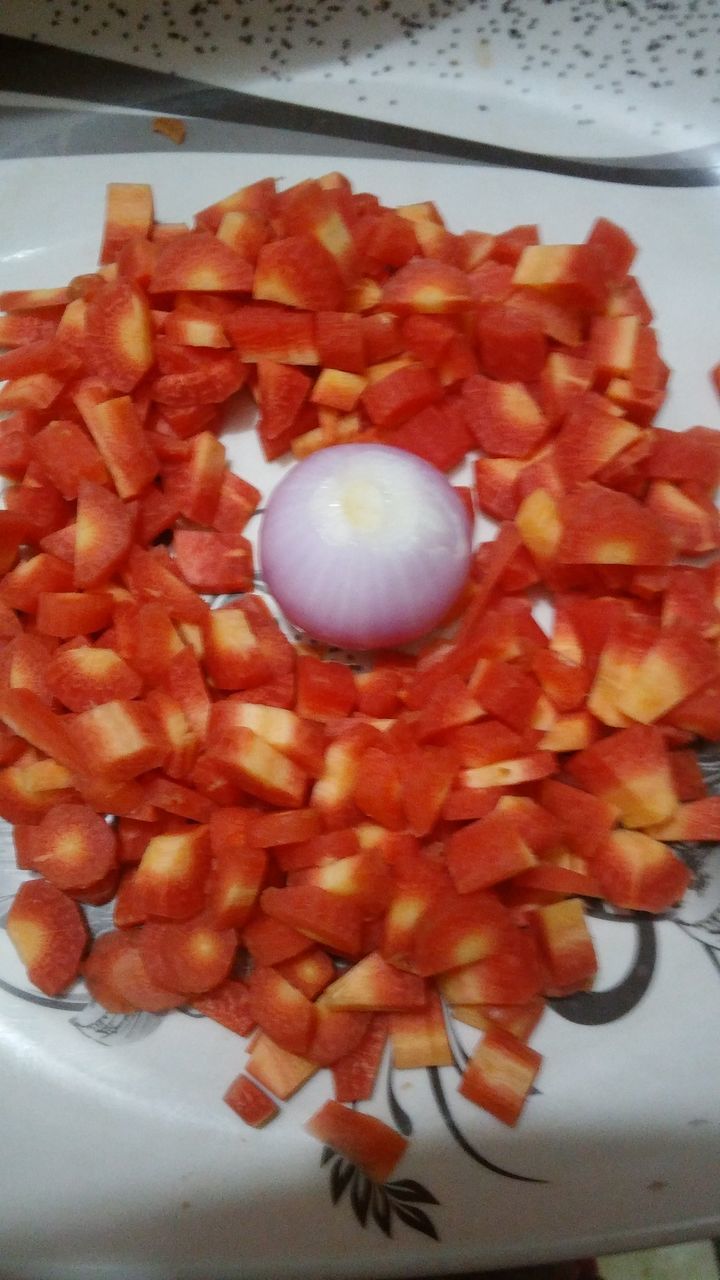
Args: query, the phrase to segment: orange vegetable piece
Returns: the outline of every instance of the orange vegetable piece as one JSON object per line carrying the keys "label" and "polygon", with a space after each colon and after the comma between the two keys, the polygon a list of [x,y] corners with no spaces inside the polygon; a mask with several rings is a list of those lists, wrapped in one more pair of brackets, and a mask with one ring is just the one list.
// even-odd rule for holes
{"label": "orange vegetable piece", "polygon": [[276,970],[270,967],[259,966],[253,970],[248,982],[249,1012],[253,1019],[274,1042],[289,1052],[306,1057],[314,1034],[316,1019],[316,1008],[307,997]]}
{"label": "orange vegetable piece", "polygon": [[99,261],[103,264],[115,262],[122,247],[127,241],[136,236],[148,237],[152,228],[154,215],[152,188],[145,184],[121,183],[108,183],[106,194],[105,223]]}
{"label": "orange vegetable piece", "polygon": [[124,500],[137,496],[154,480],[158,472],[158,461],[149,443],[136,407],[128,395],[102,401],[89,411],[86,418],[88,429],[110,473],[118,495]]}
{"label": "orange vegetable piece", "polygon": [[261,1128],[278,1114],[278,1107],[262,1089],[246,1076],[242,1074],[234,1080],[224,1095],[224,1101],[247,1124],[254,1128]]}
{"label": "orange vegetable piece", "polygon": [[367,1029],[356,1046],[346,1054],[336,1060],[332,1065],[335,1099],[339,1102],[352,1102],[365,1100],[372,1097],[388,1036],[388,1023],[385,1015],[376,1015],[371,1021]]}
{"label": "orange vegetable piece", "polygon": [[112,828],[90,808],[83,805],[59,804],[43,817],[35,831],[33,839],[33,868],[44,875],[46,879],[60,889],[71,892],[88,888],[106,878],[117,862],[116,839]]}
{"label": "orange vegetable piece", "polygon": [[56,996],[65,990],[78,974],[83,953],[87,947],[88,933],[83,916],[78,906],[55,886],[41,880],[30,880],[22,884],[16,895],[9,912],[6,926],[9,937],[27,969],[30,981],[47,995]]}
{"label": "orange vegetable piece", "polygon": [[91,372],[106,381],[109,386],[119,393],[131,392],[153,363],[154,346],[149,306],[145,296],[139,288],[124,279],[105,284],[88,302],[86,318],[86,361]]}
{"label": "orange vegetable piece", "polygon": [[451,1065],[453,1060],[446,1027],[442,1003],[437,992],[430,989],[426,1004],[420,1008],[389,1014],[389,1024],[393,1063],[399,1070],[434,1066],[438,1067]]}
{"label": "orange vegetable piece", "polygon": [[[137,944],[146,970],[150,978],[161,986],[193,995],[212,990],[227,978],[235,956],[237,941],[233,930],[218,930],[200,916],[185,922],[149,922],[142,925],[137,936]],[[143,862],[147,863],[143,854],[137,879],[139,892],[143,893]]]}
{"label": "orange vegetable piece", "polygon": [[305,1125],[306,1130],[319,1141],[329,1145],[363,1170],[371,1180],[381,1183],[388,1181],[407,1147],[407,1140],[389,1126],[374,1117],[347,1108],[335,1101],[330,1100],[323,1105]]}
{"label": "orange vegetable piece", "polygon": [[72,746],[83,763],[84,771],[91,775],[98,774],[109,781],[118,782],[126,781],[162,763],[167,750],[158,725],[148,706],[142,702],[117,699],[91,708],[76,715],[67,728]]}
{"label": "orange vegetable piece", "polygon": [[360,950],[361,934],[361,913],[359,908],[352,900],[343,898],[314,885],[305,885],[285,888],[270,887],[264,890],[261,896],[261,904],[264,911],[274,919],[297,930],[311,940],[342,954],[354,955]]}
{"label": "orange vegetable piece", "polygon": [[252,288],[254,298],[263,301],[279,302],[291,307],[312,311],[330,311],[339,309],[343,298],[342,278],[333,257],[323,245],[310,236],[289,236],[263,245],[259,251]]}
{"label": "orange vegetable piece", "polygon": [[[210,867],[210,844],[207,826],[195,826],[171,833],[154,836],[145,848],[134,878],[133,896],[144,916],[156,917],[162,920],[187,920],[201,911],[205,903],[205,886]],[[192,961],[193,940],[190,936],[188,964]],[[228,974],[224,972],[209,987],[214,986]],[[199,947],[200,963],[202,963],[202,940]]]}
{"label": "orange vegetable piece", "polygon": [[[133,518],[131,510],[111,492],[88,480],[82,480],[79,487],[74,549],[74,585],[80,589],[96,587],[111,577],[124,562],[130,552],[133,532]],[[78,628],[75,634],[82,634],[84,628]]]}
{"label": "orange vegetable piece", "polygon": [[165,241],[160,250],[148,289],[151,295],[181,291],[200,292],[250,292],[253,280],[252,266],[226,244],[204,230],[182,233]]}
{"label": "orange vegetable piece", "polygon": [[459,1088],[461,1094],[506,1124],[514,1126],[517,1122],[542,1061],[541,1055],[497,1025],[487,1032],[469,1061]]}
{"label": "orange vegetable piece", "polygon": [[318,1069],[316,1064],[277,1045],[266,1034],[260,1034],[254,1041],[246,1066],[247,1072],[280,1099],[286,1100],[294,1094]]}
{"label": "orange vegetable piece", "polygon": [[193,998],[193,1006],[206,1016],[237,1034],[245,1036],[253,1029],[254,1023],[249,1011],[249,996],[246,984],[237,979],[229,978],[210,991]]}
{"label": "orange vegetable piece", "polygon": [[137,1010],[160,1013],[184,1004],[185,997],[154,982],[145,968],[136,940],[137,935],[130,930],[102,933],[93,943],[82,971],[90,994],[112,1012],[128,1013]]}
{"label": "orange vegetable piece", "polygon": [[618,831],[612,833],[598,850],[592,864],[592,870],[604,897],[614,905],[656,913],[664,911],[680,900],[692,881],[690,869],[662,842],[638,831]]}

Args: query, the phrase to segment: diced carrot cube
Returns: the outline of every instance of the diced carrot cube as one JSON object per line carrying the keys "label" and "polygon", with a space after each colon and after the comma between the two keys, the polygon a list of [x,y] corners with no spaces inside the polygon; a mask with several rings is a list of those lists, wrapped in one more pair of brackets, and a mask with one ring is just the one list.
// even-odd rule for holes
{"label": "diced carrot cube", "polygon": [[242,360],[249,363],[271,360],[294,365],[314,365],[319,363],[312,314],[303,312],[296,313],[272,305],[254,304],[238,307],[226,320],[226,331],[236,347]]}
{"label": "diced carrot cube", "polygon": [[246,984],[237,979],[228,978],[211,991],[195,997],[192,1005],[206,1016],[239,1035],[246,1036],[253,1028],[254,1024],[249,1012],[249,998]]}
{"label": "diced carrot cube", "polygon": [[147,803],[163,812],[202,823],[207,821],[213,810],[213,802],[199,792],[159,773],[146,775],[143,781],[143,789]]}
{"label": "diced carrot cube", "polygon": [[308,374],[294,367],[276,361],[262,360],[257,363],[258,389],[258,398],[262,419],[261,429],[265,439],[273,440],[280,436],[292,426],[312,389],[312,380]]}
{"label": "diced carrot cube", "polygon": [[264,1091],[245,1075],[241,1074],[233,1082],[224,1095],[224,1101],[244,1122],[254,1128],[260,1128],[267,1124],[279,1113],[276,1105]]}
{"label": "diced carrot cube", "polygon": [[89,480],[101,485],[107,480],[108,472],[96,447],[83,429],[76,422],[57,420],[51,422],[33,437],[32,446],[34,455],[48,477],[67,500],[77,499],[80,480]]}
{"label": "diced carrot cube", "polygon": [[443,392],[441,384],[433,373],[420,364],[411,363],[392,372],[378,380],[370,383],[362,393],[362,404],[372,423],[380,428],[394,428],[441,399]]}
{"label": "diced carrot cube", "polygon": [[[77,588],[84,589],[95,587],[104,582],[125,562],[131,547],[134,524],[132,511],[112,493],[89,480],[82,480],[79,485],[74,547],[74,583]],[[76,634],[82,634],[83,629],[79,628]]]}
{"label": "diced carrot cube", "polygon": [[359,907],[352,901],[313,885],[305,885],[285,888],[270,887],[264,890],[261,896],[261,905],[264,911],[274,919],[297,930],[312,941],[318,942],[332,951],[347,955],[356,955],[360,949],[362,915]]}
{"label": "diced carrot cube", "polygon": [[261,301],[271,301],[309,311],[339,310],[343,299],[343,288],[341,275],[332,256],[325,247],[312,237],[301,235],[282,238],[266,244],[259,251],[252,288],[254,297]]}
{"label": "diced carrot cube", "polygon": [[414,933],[412,959],[412,970],[424,976],[440,973],[483,958],[501,948],[508,925],[507,914],[496,897],[483,892],[467,893],[461,896],[451,891],[434,897],[421,915]]}
{"label": "diced carrot cube", "polygon": [[406,824],[406,815],[403,800],[403,784],[400,763],[396,757],[379,748],[371,747],[363,753],[353,794],[354,800],[361,812],[389,830],[401,830]]}
{"label": "diced carrot cube", "polygon": [[496,810],[477,821],[461,828],[452,835],[447,844],[447,858],[449,870],[458,891],[463,894],[490,887],[534,865],[536,860],[532,850],[519,833],[511,815]]}
{"label": "diced carrot cube", "polygon": [[53,711],[44,700],[30,689],[6,687],[0,689],[0,717],[11,730],[53,761],[72,770],[77,770],[80,761],[80,757],[74,741],[69,720]]}
{"label": "diced carrot cube", "polygon": [[115,608],[114,621],[117,647],[126,659],[145,681],[151,684],[159,683],[177,655],[183,652],[184,647],[177,630],[164,606],[159,603],[148,603],[138,606],[122,602]]}
{"label": "diced carrot cube", "polygon": [[542,1061],[541,1055],[499,1027],[495,1027],[487,1033],[470,1059],[459,1088],[461,1094],[509,1126],[516,1124]]}
{"label": "diced carrot cube", "polygon": [[427,993],[425,981],[413,974],[401,971],[390,964],[377,952],[372,952],[346,971],[325,989],[324,999],[328,1006],[335,1009],[354,1010],[377,1012],[396,1012],[425,1006],[427,999]]}
{"label": "diced carrot cube", "polygon": [[667,528],[660,518],[626,494],[618,493],[589,482],[566,497],[560,507],[562,534],[557,552],[559,561],[565,564],[615,564],[662,565],[670,563],[673,555],[672,542]]}
{"label": "diced carrot cube", "polygon": [[301,808],[306,795],[307,776],[301,769],[251,730],[240,728],[224,735],[212,744],[212,754],[223,772],[250,794],[269,803],[292,808]]}
{"label": "diced carrot cube", "polygon": [[552,994],[561,995],[585,989],[590,985],[597,969],[597,958],[592,938],[588,929],[582,902],[579,898],[569,898],[564,901],[540,907],[532,917],[532,924],[538,938],[543,956],[549,971]]}
{"label": "diced carrot cube", "polygon": [[529,755],[512,759],[505,759],[495,764],[461,769],[459,776],[460,786],[471,789],[478,789],[516,786],[550,776],[556,772],[556,758],[550,751],[538,751]]}
{"label": "diced carrot cube", "polygon": [[458,760],[452,748],[426,746],[401,757],[403,795],[402,799],[410,829],[415,836],[425,836],[431,831],[440,817],[446,800],[449,794],[458,768]]}
{"label": "diced carrot cube", "polygon": [[136,545],[131,550],[124,576],[134,595],[144,601],[162,603],[172,618],[186,622],[202,624],[209,611],[207,605],[192,588],[188,587],[172,569],[172,562],[158,549],[146,550]]}
{"label": "diced carrot cube", "polygon": [[286,1051],[302,1056],[306,1056],[312,1040],[316,1019],[315,1007],[303,993],[273,968],[260,966],[254,969],[248,982],[250,1014],[265,1034]]}
{"label": "diced carrot cube", "polygon": [[95,939],[83,968],[83,976],[93,998],[111,1012],[129,1013],[137,1010],[158,1013],[180,1006],[184,1001],[183,995],[160,986],[152,980],[148,974],[131,930],[102,933]]}
{"label": "diced carrot cube", "polygon": [[398,1069],[447,1066],[452,1064],[453,1059],[445,1023],[445,1017],[441,1000],[437,992],[431,989],[424,1007],[393,1013],[389,1017],[393,1064]]}
{"label": "diced carrot cube", "polygon": [[375,849],[362,849],[349,857],[327,861],[320,867],[312,867],[292,873],[288,878],[289,884],[312,884],[346,899],[356,902],[368,919],[377,919],[386,907],[391,896],[391,878],[382,855]]}
{"label": "diced carrot cube", "polygon": [[[720,840],[720,796],[710,795],[681,804],[669,820],[649,830],[647,834],[664,841],[713,841]],[[671,759],[674,767],[679,752],[672,752]],[[696,761],[695,752],[690,752],[691,756]],[[674,778],[678,778],[673,767]]]}
{"label": "diced carrot cube", "polygon": [[637,725],[609,736],[573,756],[569,763],[569,771],[583,787],[615,807],[624,825],[630,827],[642,827],[659,823],[671,816],[678,805],[666,746],[660,730],[653,726]]}
{"label": "diced carrot cube", "polygon": [[344,312],[321,311],[316,314],[316,334],[319,362],[322,366],[342,370],[356,374],[363,374],[365,367],[365,346],[362,320],[356,315]]}
{"label": "diced carrot cube", "polygon": [[692,881],[691,871],[663,842],[637,831],[614,831],[597,851],[592,864],[592,872],[597,879],[604,897],[617,906],[656,913],[663,912],[680,900]]}
{"label": "diced carrot cube", "polygon": [[207,531],[180,529],[174,533],[173,546],[177,563],[186,581],[200,592],[211,594],[235,593],[251,589],[253,578],[253,557],[251,544],[243,537],[233,538],[233,545],[228,545],[219,534]]}
{"label": "diced carrot cube", "polygon": [[103,264],[115,262],[122,247],[127,241],[136,236],[147,237],[152,229],[154,215],[152,190],[149,185],[129,183],[108,183],[106,191],[106,204],[103,236],[99,260]]}
{"label": "diced carrot cube", "polygon": [[211,840],[214,853],[214,862],[206,884],[208,913],[218,928],[240,928],[244,925],[257,901],[265,880],[267,868],[267,856],[263,850],[238,846],[219,844],[217,837],[216,815],[212,813],[210,821]]}
{"label": "diced carrot cube", "polygon": [[604,261],[600,250],[594,245],[546,245],[530,244],[523,248],[513,275],[513,285],[533,288],[563,304],[595,309],[605,302],[609,287],[607,278],[604,273]]}
{"label": "diced carrot cube", "polygon": [[119,497],[124,500],[137,496],[154,480],[158,472],[158,461],[150,445],[137,411],[130,396],[126,395],[104,401],[92,407],[87,414],[86,421],[88,429],[111,475]]}
{"label": "diced carrot cube", "polygon": [[112,599],[104,593],[85,591],[46,593],[41,594],[38,600],[36,625],[41,633],[64,639],[68,639],[80,635],[91,635],[105,628],[112,621],[113,605]]}
{"label": "diced carrot cube", "polygon": [[268,915],[259,908],[255,908],[251,918],[242,928],[242,941],[256,964],[275,965],[306,952],[310,945],[307,937],[296,929]]}
{"label": "diced carrot cube", "polygon": [[307,841],[322,833],[322,821],[316,810],[309,808],[301,810],[288,810],[252,816],[248,824],[248,836],[250,843],[264,849]]}
{"label": "diced carrot cube", "polygon": [[542,989],[544,974],[536,941],[529,929],[509,930],[500,951],[442,975],[439,983],[445,998],[453,1004],[523,1004],[537,996]]}
{"label": "diced carrot cube", "polygon": [[[149,922],[142,925],[137,936],[137,943],[143,963],[150,978],[161,986],[193,995],[212,990],[227,978],[236,953],[237,939],[233,929],[218,930],[201,917],[185,921]],[[137,877],[138,884],[142,885],[144,854]],[[146,892],[141,886],[140,893]]]}
{"label": "diced carrot cube", "polygon": [[239,536],[260,502],[260,491],[254,486],[232,472],[226,471],[222,479],[218,501],[212,520],[213,528],[222,535],[231,539]]}
{"label": "diced carrot cube", "polygon": [[11,608],[25,612],[34,613],[41,593],[71,590],[73,585],[73,571],[70,565],[54,556],[43,552],[39,553],[17,564],[15,568],[5,575],[0,586],[3,601]]}
{"label": "diced carrot cube", "polygon": [[86,361],[91,372],[106,381],[111,388],[121,393],[131,392],[153,363],[153,334],[149,308],[144,292],[126,280],[118,280],[102,286],[88,302],[86,322]]}
{"label": "diced carrot cube", "polygon": [[213,235],[201,230],[181,234],[169,239],[161,246],[148,290],[152,294],[182,291],[201,292],[249,292],[252,286],[253,272],[250,264],[231,248]]}
{"label": "diced carrot cube", "polygon": [[20,886],[8,914],[6,928],[12,942],[26,968],[31,982],[48,996],[56,996],[66,989],[78,974],[82,956],[88,941],[88,931],[81,911],[70,898],[53,885],[37,879],[27,881]]}
{"label": "diced carrot cube", "polygon": [[262,216],[271,216],[276,203],[276,181],[268,177],[243,187],[197,213],[195,219],[196,223],[213,231],[217,230],[224,216],[230,211],[247,210]]}
{"label": "diced carrot cube", "polygon": [[55,642],[49,638],[27,632],[23,632],[6,643],[0,654],[0,681],[10,689],[28,689],[50,706],[52,702],[52,692],[49,688],[47,680],[48,664],[56,650]]}
{"label": "diced carrot cube", "polygon": [[386,284],[382,296],[382,306],[385,310],[401,315],[417,312],[427,314],[446,314],[469,309],[472,299],[467,276],[452,264],[426,259],[416,258],[399,269]]}
{"label": "diced carrot cube", "polygon": [[117,782],[125,781],[162,764],[167,749],[154,716],[144,703],[117,699],[81,712],[72,719],[68,726],[71,743],[83,762],[85,772],[91,775],[99,773],[109,780]]}
{"label": "diced carrot cube", "polygon": [[117,863],[116,839],[111,827],[91,809],[83,805],[60,804],[44,816],[34,833],[33,844],[33,866],[58,888],[70,892],[86,888],[104,879]]}
{"label": "diced carrot cube", "polygon": [[280,1099],[287,1100],[309,1079],[314,1075],[318,1068],[316,1064],[298,1055],[293,1054],[277,1045],[266,1034],[260,1034],[254,1042],[246,1066],[247,1072]]}
{"label": "diced carrot cube", "polygon": [[[208,689],[198,660],[189,648],[183,648],[172,660],[166,673],[165,682],[169,694],[180,709],[186,725],[176,722],[174,732],[170,734],[170,742],[174,749],[184,753],[187,749],[192,754],[206,738],[211,705]],[[187,738],[187,726],[196,741]]]}
{"label": "diced carrot cube", "polygon": [[338,1151],[354,1164],[358,1165],[372,1181],[383,1183],[388,1181],[407,1146],[407,1140],[383,1122],[373,1117],[345,1107],[332,1100],[325,1103],[304,1126],[313,1137]]}
{"label": "diced carrot cube", "polygon": [[335,967],[330,957],[323,948],[312,948],[297,956],[290,957],[277,965],[278,972],[309,999],[313,999],[325,989],[335,976]]}
{"label": "diced carrot cube", "polygon": [[366,1100],[372,1096],[388,1036],[387,1018],[382,1015],[376,1015],[372,1020],[358,1045],[336,1061],[332,1066],[335,1096],[337,1102],[352,1102]]}
{"label": "diced carrot cube", "polygon": [[526,1043],[543,1015],[546,1005],[543,997],[538,997],[524,1005],[463,1005],[457,1004],[451,1006],[452,1016],[458,1020],[483,1031],[488,1031],[497,1026],[507,1031],[518,1039]]}
{"label": "diced carrot cube", "polygon": [[225,448],[210,432],[203,432],[193,439],[189,458],[186,464],[182,464],[174,471],[171,479],[170,490],[178,502],[180,512],[189,519],[200,524],[211,524],[216,513],[225,472]]}
{"label": "diced carrot cube", "polygon": [[533,382],[538,378],[543,368],[547,353],[547,342],[539,320],[526,312],[503,303],[488,304],[479,311],[477,326],[477,337],[481,371],[492,378],[508,382],[516,381]]}
{"label": "diced carrot cube", "polygon": [[277,750],[312,775],[317,775],[322,771],[325,747],[325,735],[321,726],[302,719],[294,711],[284,708],[233,700],[229,700],[212,708],[210,736],[218,735],[243,727],[251,730]]}
{"label": "diced carrot cube", "polygon": [[[155,836],[148,842],[134,877],[134,895],[145,916],[157,917],[161,920],[186,920],[200,912],[205,904],[205,887],[210,867],[210,848],[207,826],[197,826],[183,831]],[[223,973],[217,981],[221,981],[228,973]]]}

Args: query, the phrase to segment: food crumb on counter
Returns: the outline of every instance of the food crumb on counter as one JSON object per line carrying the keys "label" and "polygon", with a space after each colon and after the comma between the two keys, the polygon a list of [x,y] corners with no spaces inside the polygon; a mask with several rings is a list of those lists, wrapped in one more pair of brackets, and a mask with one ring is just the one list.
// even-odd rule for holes
{"label": "food crumb on counter", "polygon": [[185,140],[187,131],[185,123],[181,119],[166,117],[156,117],[153,121],[152,128],[154,132],[162,134],[177,145],[181,145]]}

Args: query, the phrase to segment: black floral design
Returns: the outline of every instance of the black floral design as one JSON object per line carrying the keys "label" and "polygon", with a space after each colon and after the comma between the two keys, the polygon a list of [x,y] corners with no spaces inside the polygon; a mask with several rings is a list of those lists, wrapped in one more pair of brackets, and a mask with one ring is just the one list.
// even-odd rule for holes
{"label": "black floral design", "polygon": [[655,970],[657,954],[657,945],[654,919],[641,913],[615,911],[602,905],[595,904],[586,908],[587,915],[593,918],[613,921],[636,930],[636,947],[634,959],[628,972],[614,987],[601,991],[581,992],[548,1001],[555,1012],[569,1021],[582,1025],[597,1026],[612,1022],[630,1013],[646,994]]}
{"label": "black floral design", "polygon": [[352,1210],[359,1224],[364,1228],[370,1218],[388,1238],[392,1238],[394,1219],[438,1241],[440,1237],[434,1224],[423,1206],[440,1204],[436,1197],[416,1180],[407,1179],[381,1184],[374,1182],[357,1166],[326,1146],[321,1154],[321,1165],[330,1165],[330,1194],[333,1205],[337,1205],[347,1192]]}

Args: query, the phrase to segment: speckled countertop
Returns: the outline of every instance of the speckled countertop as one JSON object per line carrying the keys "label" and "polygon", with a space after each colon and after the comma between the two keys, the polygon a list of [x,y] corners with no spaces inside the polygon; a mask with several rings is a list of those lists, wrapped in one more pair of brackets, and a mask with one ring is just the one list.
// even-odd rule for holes
{"label": "speckled countertop", "polygon": [[[311,112],[332,120],[329,133],[479,159],[494,159],[498,150],[628,169],[694,170],[716,161],[720,133],[720,0],[445,0],[351,0],[350,4],[321,0],[158,0],[5,0],[0,9],[0,32],[12,39],[0,50],[4,88],[30,91],[55,79],[65,96],[97,97],[94,80],[115,80],[100,58],[153,74],[133,78],[132,94],[180,97],[185,110],[210,118],[228,118],[312,129]],[[79,54],[85,61],[48,58],[49,45]]]}

